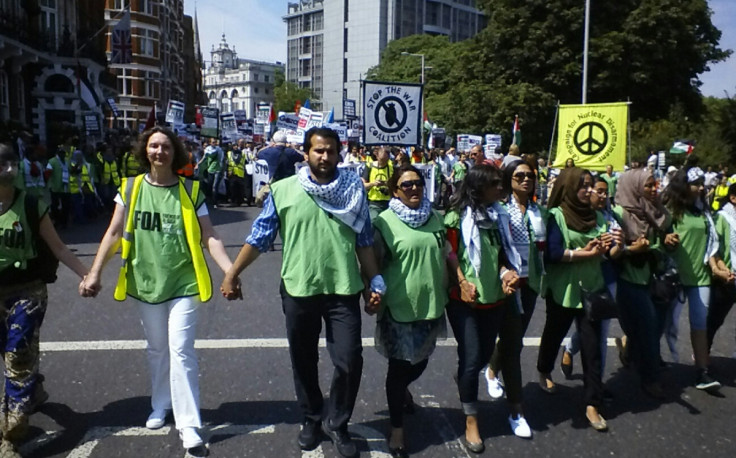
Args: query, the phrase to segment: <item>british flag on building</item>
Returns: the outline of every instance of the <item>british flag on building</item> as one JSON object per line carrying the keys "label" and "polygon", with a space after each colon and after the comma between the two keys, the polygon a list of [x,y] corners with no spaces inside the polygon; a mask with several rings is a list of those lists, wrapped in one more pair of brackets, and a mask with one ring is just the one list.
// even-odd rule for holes
{"label": "british flag on building", "polygon": [[111,57],[110,62],[113,64],[129,64],[132,60],[132,42],[130,22],[130,11],[126,10],[123,16],[113,29],[111,36]]}

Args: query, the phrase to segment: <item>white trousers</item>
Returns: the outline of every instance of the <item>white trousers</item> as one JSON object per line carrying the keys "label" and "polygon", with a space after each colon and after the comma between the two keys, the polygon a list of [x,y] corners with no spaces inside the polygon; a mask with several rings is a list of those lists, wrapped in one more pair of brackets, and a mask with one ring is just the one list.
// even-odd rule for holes
{"label": "white trousers", "polygon": [[139,303],[141,319],[147,341],[147,354],[152,384],[151,406],[155,410],[172,409],[177,429],[188,427],[201,427],[199,404],[198,362],[194,347],[199,301],[197,297],[184,297],[158,304]]}

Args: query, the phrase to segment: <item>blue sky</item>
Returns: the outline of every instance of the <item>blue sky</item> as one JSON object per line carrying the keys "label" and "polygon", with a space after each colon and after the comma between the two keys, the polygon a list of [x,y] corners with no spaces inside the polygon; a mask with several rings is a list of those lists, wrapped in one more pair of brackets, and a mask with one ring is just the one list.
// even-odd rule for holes
{"label": "blue sky", "polygon": [[[197,0],[196,4],[198,16],[201,47],[206,60],[210,59],[209,52],[213,44],[218,46],[224,29],[228,43],[236,48],[239,57],[272,62],[277,61],[286,62],[286,27],[281,18],[286,13],[288,0]],[[704,85],[700,88],[704,95],[724,97],[726,90],[730,96],[736,96],[736,0],[708,0],[713,13],[712,21],[722,32],[721,47],[734,50],[735,54],[726,61],[711,66],[711,71],[699,76]],[[185,0],[185,14],[194,15],[195,0]]]}

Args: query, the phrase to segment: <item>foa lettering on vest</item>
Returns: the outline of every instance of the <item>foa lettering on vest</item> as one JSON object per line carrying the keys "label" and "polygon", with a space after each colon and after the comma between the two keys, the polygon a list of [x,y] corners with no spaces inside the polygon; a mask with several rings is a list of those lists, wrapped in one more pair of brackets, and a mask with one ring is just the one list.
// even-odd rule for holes
{"label": "foa lettering on vest", "polygon": [[0,230],[0,245],[3,245],[8,248],[22,248],[25,244],[25,233],[17,231],[11,228],[6,228],[8,229]]}

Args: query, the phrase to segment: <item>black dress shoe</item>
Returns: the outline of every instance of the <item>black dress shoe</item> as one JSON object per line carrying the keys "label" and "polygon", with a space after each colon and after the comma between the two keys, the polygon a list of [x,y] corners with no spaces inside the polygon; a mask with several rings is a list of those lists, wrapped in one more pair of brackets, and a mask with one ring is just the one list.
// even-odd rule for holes
{"label": "black dress shoe", "polygon": [[358,452],[355,444],[351,438],[347,430],[347,427],[340,428],[337,430],[331,430],[326,424],[322,426],[324,432],[334,444],[339,454],[346,458],[357,456]]}
{"label": "black dress shoe", "polygon": [[483,441],[477,443],[469,442],[463,434],[460,439],[462,445],[469,451],[473,453],[478,454],[482,453],[485,449]]}
{"label": "black dress shoe", "polygon": [[394,448],[389,447],[389,451],[390,455],[394,458],[407,458],[410,456],[409,455],[404,447],[400,447]]}
{"label": "black dress shoe", "polygon": [[319,421],[309,420],[310,419],[304,421],[298,436],[298,443],[301,450],[308,451],[315,449],[318,446],[322,439],[321,424]]}

